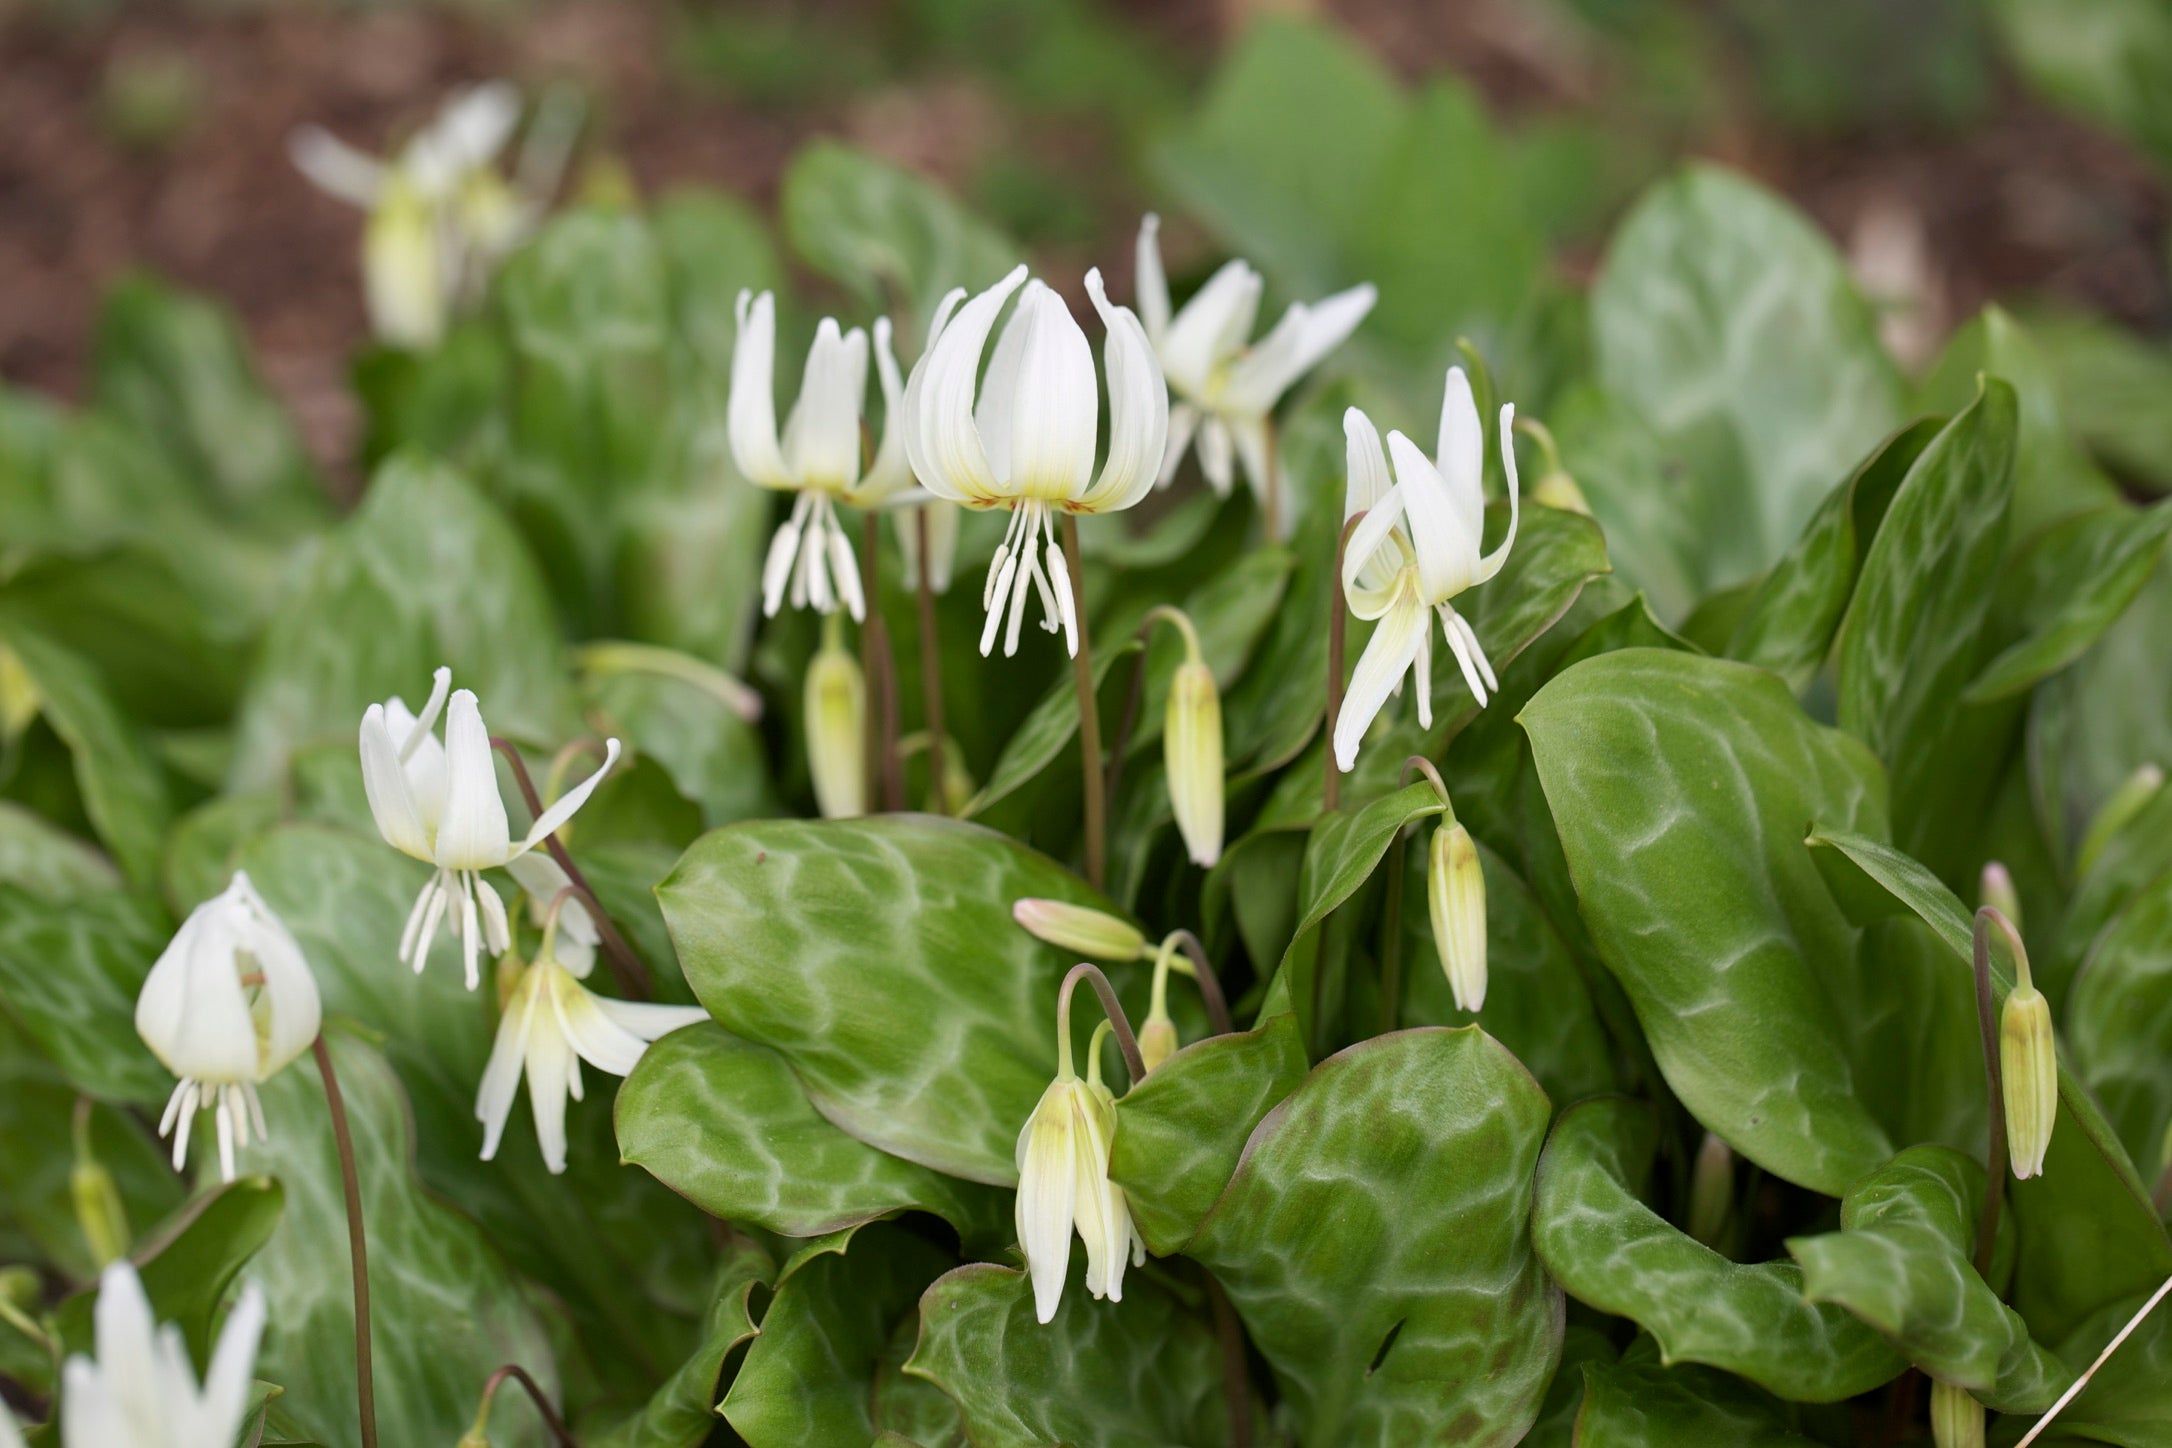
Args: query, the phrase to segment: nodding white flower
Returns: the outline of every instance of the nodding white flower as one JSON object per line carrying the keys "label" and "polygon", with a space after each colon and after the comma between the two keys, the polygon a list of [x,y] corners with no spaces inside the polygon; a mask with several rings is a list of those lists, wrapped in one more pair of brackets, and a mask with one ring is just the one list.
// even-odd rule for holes
{"label": "nodding white flower", "polygon": [[903,394],[887,317],[875,321],[873,353],[886,408],[885,436],[863,476],[861,428],[869,359],[869,336],[859,327],[843,332],[834,318],[822,319],[806,360],[800,389],[780,437],[775,420],[774,381],[776,330],[774,294],[741,292],[737,302],[738,336],[733,356],[728,409],[728,440],[739,471],[758,486],[798,494],[788,521],[774,535],[762,575],[764,614],[774,616],[789,592],[793,607],[831,611],[841,599],[855,620],[864,618],[865,606],[855,553],[834,512],[838,501],[865,508],[884,502],[910,484],[898,416]]}
{"label": "nodding white flower", "polygon": [[480,1158],[494,1159],[524,1072],[539,1143],[548,1170],[561,1174],[566,1168],[566,1102],[584,1100],[581,1061],[620,1078],[630,1073],[652,1041],[673,1030],[710,1018],[703,1008],[615,1000],[593,994],[558,954],[558,936],[567,899],[546,924],[536,957],[511,986],[480,1087],[475,1114],[486,1130]]}
{"label": "nodding white flower", "polygon": [[255,1282],[246,1285],[219,1333],[200,1387],[179,1326],[158,1325],[135,1268],[125,1260],[112,1263],[102,1274],[94,1314],[96,1357],[74,1354],[63,1365],[61,1448],[232,1448],[248,1410],[255,1361],[266,1318],[265,1296]]}
{"label": "nodding white flower", "polygon": [[1144,325],[1172,390],[1183,400],[1171,411],[1168,442],[1158,482],[1168,484],[1196,436],[1202,471],[1216,493],[1226,497],[1232,488],[1232,453],[1242,465],[1249,487],[1264,504],[1270,476],[1268,416],[1286,390],[1357,330],[1378,297],[1373,285],[1364,283],[1310,304],[1292,303],[1275,327],[1255,344],[1249,342],[1263,286],[1260,274],[1244,261],[1232,259],[1215,272],[1173,317],[1158,241],[1159,217],[1150,213],[1143,218],[1136,243],[1136,284]]}
{"label": "nodding white flower", "polygon": [[[396,849],[438,867],[414,905],[402,935],[399,959],[420,973],[441,922],[448,922],[462,942],[466,985],[472,991],[479,983],[478,951],[484,943],[496,954],[511,948],[503,899],[479,878],[481,870],[508,866],[534,849],[573,816],[615,764],[621,747],[616,739],[607,740],[604,765],[546,809],[521,840],[512,839],[486,729],[472,690],[452,691],[446,708],[450,668],[436,671],[431,696],[418,717],[397,698],[368,707],[360,727],[360,752],[366,795],[382,837]],[[441,707],[447,720],[443,744],[432,733]]]}
{"label": "nodding white flower", "polygon": [[179,1080],[162,1116],[159,1135],[174,1134],[174,1169],[184,1169],[193,1118],[199,1108],[214,1110],[222,1177],[233,1180],[235,1147],[267,1134],[256,1087],[310,1047],[322,1024],[319,990],[298,944],[242,873],[237,872],[226,890],[193,909],[146,977],[135,1009],[135,1028],[148,1047]]}
{"label": "nodding white flower", "polygon": [[570,877],[549,853],[532,851],[509,862],[507,871],[521,888],[528,903],[530,921],[539,931],[547,927],[553,908],[557,909],[556,957],[576,976],[585,980],[592,972],[600,936],[594,920],[578,893],[559,898],[571,885]]}
{"label": "nodding white flower", "polygon": [[[1341,581],[1352,614],[1379,622],[1352,675],[1332,744],[1340,770],[1352,769],[1360,741],[1391,693],[1399,691],[1406,673],[1414,671],[1420,727],[1431,727],[1431,649],[1427,613],[1437,614],[1446,642],[1479,706],[1499,684],[1474,630],[1449,602],[1461,593],[1496,576],[1517,537],[1519,494],[1512,436],[1513,404],[1503,404],[1500,415],[1501,450],[1511,512],[1507,535],[1492,553],[1480,556],[1483,521],[1483,432],[1467,378],[1459,366],[1447,372],[1436,462],[1400,432],[1389,432],[1386,453],[1371,419],[1354,407],[1345,414],[1348,472],[1345,519],[1366,513],[1349,538]],[[1393,486],[1387,462],[1394,459]]]}
{"label": "nodding white flower", "polygon": [[1108,1176],[1115,1127],[1114,1096],[1100,1080],[1101,1045],[1107,1023],[1097,1029],[1089,1049],[1088,1080],[1075,1076],[1068,1034],[1067,999],[1059,1011],[1059,1071],[1020,1133],[1015,1154],[1019,1177],[1014,1224],[1032,1284],[1038,1321],[1046,1325],[1054,1316],[1068,1272],[1071,1234],[1075,1227],[1087,1251],[1086,1287],[1093,1298],[1120,1301],[1127,1255],[1135,1266],[1144,1262],[1144,1245],[1134,1226],[1124,1192]]}
{"label": "nodding white flower", "polygon": [[[1038,593],[1046,631],[1063,630],[1070,654],[1077,653],[1079,620],[1056,523],[1057,513],[1105,513],[1129,508],[1151,488],[1160,466],[1169,420],[1166,386],[1144,329],[1130,309],[1110,304],[1098,270],[1087,273],[1085,286],[1107,330],[1104,353],[1110,420],[1109,450],[1096,474],[1100,391],[1087,338],[1061,298],[1020,266],[995,286],[968,301],[962,288],[947,295],[937,309],[927,351],[913,369],[904,398],[904,442],[912,472],[929,492],[969,508],[1008,508],[1014,516],[985,579],[982,655],[988,655],[1006,613],[1005,654],[1016,652],[1029,589]],[[981,360],[998,316],[1014,293],[1019,298],[981,378]]]}

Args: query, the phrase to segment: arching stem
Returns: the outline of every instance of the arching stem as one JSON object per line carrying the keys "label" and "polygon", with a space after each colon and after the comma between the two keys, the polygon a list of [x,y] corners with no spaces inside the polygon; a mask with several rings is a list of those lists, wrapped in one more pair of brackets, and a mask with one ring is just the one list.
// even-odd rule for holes
{"label": "arching stem", "polygon": [[579,1444],[533,1378],[517,1364],[507,1364],[496,1370],[486,1382],[475,1423],[476,1437],[484,1437],[496,1392],[507,1379],[515,1380],[524,1388],[559,1448],[579,1448]]}
{"label": "arching stem", "polygon": [[1210,1022],[1216,1034],[1233,1034],[1236,1029],[1227,1001],[1216,974],[1197,935],[1187,929],[1172,931],[1168,938],[1182,949],[1188,958]]}
{"label": "arching stem", "polygon": [[1122,1006],[1105,974],[1091,962],[1080,962],[1067,973],[1060,987],[1057,1018],[1058,1024],[1059,1057],[1065,1068],[1069,1067],[1070,1055],[1069,1015],[1072,996],[1080,979],[1088,981],[1098,997],[1125,1062],[1133,1087],[1146,1078],[1147,1072],[1135,1035]]}
{"label": "arching stem", "polygon": [[366,1238],[357,1167],[350,1122],[326,1040],[321,1031],[311,1045],[327,1101],[340,1167],[348,1228],[355,1325],[354,1331],[360,1441],[363,1448],[377,1448],[377,1428],[375,1412],[371,1317]]}

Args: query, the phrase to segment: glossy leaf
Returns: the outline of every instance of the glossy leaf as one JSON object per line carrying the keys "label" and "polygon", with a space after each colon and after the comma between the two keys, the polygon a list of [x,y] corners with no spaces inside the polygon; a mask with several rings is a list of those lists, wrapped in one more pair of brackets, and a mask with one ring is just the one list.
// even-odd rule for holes
{"label": "glossy leaf", "polygon": [[2172,531],[2172,506],[2162,505],[2138,514],[2121,505],[2083,514],[2051,529],[2019,563],[2015,595],[2029,602],[2030,631],[1987,663],[1962,696],[1964,703],[1981,704],[2019,693],[2075,661],[2114,624],[2143,589],[2164,553],[2167,533]]}
{"label": "glossy leaf", "polygon": [[733,1351],[756,1335],[754,1293],[768,1284],[774,1269],[765,1250],[748,1238],[734,1234],[728,1241],[715,1275],[715,1287],[692,1353],[641,1409],[606,1432],[584,1439],[595,1448],[697,1448],[708,1440],[717,1422],[720,1374]]}
{"label": "glossy leaf", "polygon": [[1694,1364],[1669,1365],[1647,1358],[1636,1361],[1588,1363],[1583,1369],[1584,1395],[1576,1420],[1576,1443],[1594,1448],[1676,1448],[1680,1445],[1705,1444],[1735,1448],[1810,1448],[1817,1440],[1796,1433],[1789,1408],[1736,1377]]}
{"label": "glossy leaf", "polygon": [[1622,1098],[1599,1098],[1571,1108],[1557,1120],[1537,1172],[1531,1238],[1550,1275],[1582,1303],[1634,1320],[1657,1340],[1666,1364],[1699,1363],[1726,1369],[1792,1401],[1832,1402],[1868,1391],[1898,1375],[1906,1365],[1872,1330],[1839,1308],[1804,1301],[1802,1272],[1791,1263],[1735,1264],[1663,1220],[1640,1200],[1658,1142],[1658,1120],[1649,1108]]}
{"label": "glossy leaf", "polygon": [[1325,1445],[1362,1441],[1512,1444],[1531,1426],[1560,1356],[1564,1305],[1532,1251],[1528,1228],[1532,1173],[1550,1109],[1544,1092],[1504,1048],[1476,1028],[1404,1030],[1363,1042],[1323,1062],[1256,1130],[1233,1179],[1189,1248],[1225,1287],[1254,1344],[1273,1366],[1302,1444]]}
{"label": "glossy leaf", "polygon": [[0,801],[0,882],[50,900],[60,900],[117,889],[122,882],[112,863],[92,846],[67,833],[30,810],[8,801]]}
{"label": "glossy leaf", "polygon": [[[986,782],[960,812],[965,819],[979,816],[1032,781],[1060,755],[1077,735],[1079,716],[1076,687],[1069,672],[1054,682],[1008,741]],[[1092,661],[1097,698],[1120,662],[1127,673],[1134,666],[1129,660],[1141,647],[1135,639],[1095,652]]]}
{"label": "glossy leaf", "polygon": [[2172,1126],[2172,1080],[2167,1080],[2166,1061],[2172,1058],[2172,874],[2160,875],[2114,918],[2090,954],[2067,997],[2063,1025],[2075,1072],[2094,1094],[2129,1155],[2148,1177],[2166,1169],[2164,1146]]}
{"label": "glossy leaf", "polygon": [[176,1082],[136,1035],[134,1024],[135,999],[151,966],[168,941],[167,925],[158,909],[137,896],[110,891],[67,901],[0,885],[0,1003],[75,1089],[109,1101],[148,1106],[162,1105]]}

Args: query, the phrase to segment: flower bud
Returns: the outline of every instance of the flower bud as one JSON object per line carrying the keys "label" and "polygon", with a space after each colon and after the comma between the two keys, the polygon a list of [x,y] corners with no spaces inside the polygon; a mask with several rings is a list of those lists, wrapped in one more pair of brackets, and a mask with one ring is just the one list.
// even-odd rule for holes
{"label": "flower bud", "polygon": [[866,760],[865,747],[866,691],[862,673],[853,655],[834,639],[826,641],[810,662],[805,681],[804,710],[808,760],[818,805],[824,818],[848,818],[866,813]]}
{"label": "flower bud", "polygon": [[1575,478],[1565,471],[1555,470],[1543,475],[1533,488],[1532,500],[1540,505],[1591,517],[1591,509]]}
{"label": "flower bud", "polygon": [[0,1268],[0,1304],[25,1317],[34,1318],[39,1310],[43,1295],[43,1287],[37,1270],[26,1266],[14,1265]]}
{"label": "flower bud", "polygon": [[126,1255],[132,1237],[123,1201],[112,1173],[94,1158],[78,1157],[70,1172],[71,1197],[80,1230],[96,1265],[101,1269]]}
{"label": "flower bud", "polygon": [[1734,1180],[1734,1154],[1726,1142],[1707,1131],[1696,1157],[1692,1174],[1688,1231],[1692,1237],[1708,1246],[1716,1246],[1732,1213]]}
{"label": "flower bud", "polygon": [[1180,1042],[1175,1023],[1165,1014],[1150,1015],[1138,1033],[1138,1044],[1142,1060],[1149,1075],[1178,1050]]}
{"label": "flower bud", "polygon": [[1934,1379],[1930,1395],[1930,1412],[1934,1442],[1938,1448],[1982,1448],[1985,1443],[1985,1409],[1965,1388]]}
{"label": "flower bud", "polygon": [[1165,713],[1164,750],[1168,790],[1175,819],[1192,862],[1210,868],[1220,859],[1224,836],[1223,739],[1219,693],[1211,670],[1195,656],[1180,664],[1172,680]]}
{"label": "flower bud", "polygon": [[2022,978],[2006,999],[2001,1019],[2000,1056],[2009,1153],[2014,1177],[2023,1180],[2040,1175],[2056,1117],[2058,1093],[2057,1064],[2049,1002],[2028,980],[2024,962]]}
{"label": "flower bud", "polygon": [[2010,874],[2000,861],[1990,861],[1984,865],[1981,876],[1980,891],[1981,904],[1994,908],[2001,912],[2018,932],[2022,926],[2022,913],[2019,898]]}
{"label": "flower bud", "polygon": [[2151,803],[2164,784],[2164,772],[2158,765],[2151,763],[2137,768],[2102,805],[2088,827],[2077,854],[2077,872],[2086,875],[2115,836]]}
{"label": "flower bud", "polygon": [[1458,821],[1436,828],[1430,842],[1426,880],[1430,917],[1437,951],[1459,1009],[1476,1013],[1483,1005],[1487,984],[1487,949],[1485,888],[1481,864],[1472,837]]}
{"label": "flower bud", "polygon": [[414,349],[434,347],[442,337],[446,325],[446,280],[435,212],[412,178],[396,167],[386,173],[380,196],[367,221],[363,246],[363,268],[367,308],[376,336],[392,346]]}
{"label": "flower bud", "polygon": [[15,650],[0,640],[0,747],[21,736],[38,714],[41,704],[38,688]]}
{"label": "flower bud", "polygon": [[1039,939],[1066,952],[1094,960],[1120,962],[1138,959],[1145,950],[1145,939],[1137,928],[1114,916],[1089,907],[1048,899],[1022,898],[1014,902],[1012,913],[1015,922]]}

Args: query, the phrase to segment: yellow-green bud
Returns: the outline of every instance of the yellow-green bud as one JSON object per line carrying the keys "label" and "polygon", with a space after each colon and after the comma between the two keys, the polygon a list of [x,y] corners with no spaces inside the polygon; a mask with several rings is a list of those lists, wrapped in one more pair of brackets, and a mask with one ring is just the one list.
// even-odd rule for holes
{"label": "yellow-green bud", "polygon": [[1482,1008],[1487,988],[1487,948],[1485,887],[1481,864],[1472,837],[1458,821],[1436,828],[1430,842],[1426,883],[1431,923],[1436,947],[1458,1009],[1475,1012]]}
{"label": "yellow-green bud", "polygon": [[1966,1389],[1934,1379],[1930,1396],[1930,1414],[1936,1448],[1985,1448],[1985,1409]]}
{"label": "yellow-green bud", "polygon": [[2020,901],[2010,874],[2000,861],[1990,861],[1984,865],[1980,879],[1980,902],[2001,912],[2018,932],[2022,927],[2022,915]]}
{"label": "yellow-green bud", "polygon": [[458,1441],[455,1448],[493,1448],[486,1428],[481,1423],[471,1427]]}
{"label": "yellow-green bud", "polygon": [[2164,772],[2153,762],[2137,768],[2102,805],[2088,827],[2078,851],[2077,872],[2086,875],[2096,863],[2111,840],[2151,802],[2164,785]]}
{"label": "yellow-green bud", "polygon": [[1733,1206],[1734,1172],[1734,1152],[1720,1137],[1708,1132],[1704,1137],[1693,1166],[1688,1229],[1692,1237],[1708,1246],[1715,1246],[1725,1229]]}
{"label": "yellow-green bud", "polygon": [[2017,962],[2020,979],[2003,1004],[2000,1034],[2000,1057],[2009,1154],[2014,1177],[2023,1180],[2040,1175],[2055,1123],[2058,1098],[2058,1074],[2052,1022],[2048,1001],[2029,981],[2026,959]]}
{"label": "yellow-green bud", "polygon": [[825,642],[810,662],[803,689],[807,755],[818,805],[824,818],[847,818],[865,814],[866,796],[865,730],[866,690],[861,670],[853,655],[833,639]]}
{"label": "yellow-green bud", "polygon": [[1015,922],[1034,936],[1062,950],[1092,960],[1120,962],[1138,959],[1146,949],[1143,934],[1126,921],[1092,908],[1050,899],[1022,898],[1014,902],[1012,913]]}
{"label": "yellow-green bud", "polygon": [[42,1287],[38,1272],[34,1268],[19,1265],[0,1268],[0,1305],[26,1316],[33,1315],[38,1311],[42,1300]]}
{"label": "yellow-green bud", "polygon": [[1175,1022],[1165,1014],[1157,1014],[1149,1017],[1143,1024],[1137,1038],[1142,1060],[1148,1073],[1152,1072],[1179,1050],[1180,1042]]}
{"label": "yellow-green bud", "polygon": [[72,1167],[70,1177],[71,1196],[78,1224],[94,1262],[101,1269],[126,1255],[132,1238],[125,1208],[113,1175],[98,1160],[79,1158]]}
{"label": "yellow-green bud", "polygon": [[1165,711],[1164,750],[1168,790],[1175,819],[1191,860],[1202,867],[1211,867],[1219,860],[1224,840],[1223,737],[1219,693],[1211,670],[1198,658],[1189,658],[1175,670]]}
{"label": "yellow-green bud", "polygon": [[388,170],[378,200],[367,221],[363,246],[363,267],[367,307],[374,331],[382,341],[403,348],[432,348],[442,337],[446,321],[447,293],[435,210],[401,169]]}
{"label": "yellow-green bud", "polygon": [[0,746],[10,743],[25,731],[38,714],[41,704],[39,692],[28,671],[15,651],[4,642],[0,642]]}
{"label": "yellow-green bud", "polygon": [[1532,490],[1532,498],[1535,503],[1556,509],[1591,516],[1591,507],[1572,475],[1564,471],[1556,470],[1541,477]]}

